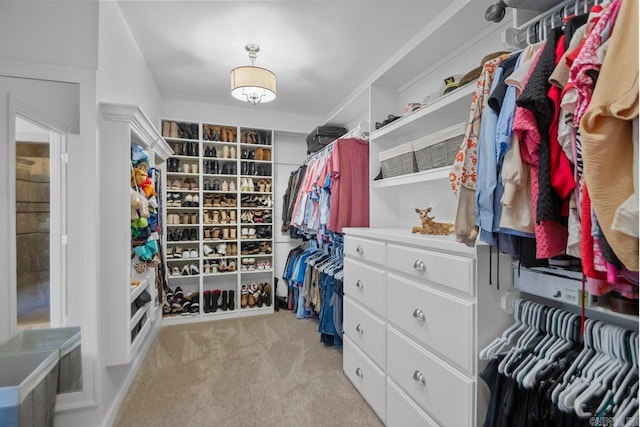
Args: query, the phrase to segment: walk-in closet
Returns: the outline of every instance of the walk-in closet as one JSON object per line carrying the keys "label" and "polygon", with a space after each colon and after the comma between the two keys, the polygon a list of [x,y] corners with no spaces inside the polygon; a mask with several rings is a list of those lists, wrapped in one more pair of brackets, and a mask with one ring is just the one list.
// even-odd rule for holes
{"label": "walk-in closet", "polygon": [[0,427],[252,426],[481,427],[504,426],[637,426],[639,422],[640,202],[638,196],[639,0],[486,0],[280,1],[8,0],[0,6],[0,123]]}

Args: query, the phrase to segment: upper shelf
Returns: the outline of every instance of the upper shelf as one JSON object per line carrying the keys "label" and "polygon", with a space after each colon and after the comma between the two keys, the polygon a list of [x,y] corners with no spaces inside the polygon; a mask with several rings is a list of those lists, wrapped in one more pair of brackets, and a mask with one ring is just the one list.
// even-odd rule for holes
{"label": "upper shelf", "polygon": [[471,96],[476,88],[476,84],[472,82],[438,99],[430,104],[379,129],[370,133],[370,140],[376,143],[384,145],[405,142],[424,136],[457,123],[468,121],[471,102]]}

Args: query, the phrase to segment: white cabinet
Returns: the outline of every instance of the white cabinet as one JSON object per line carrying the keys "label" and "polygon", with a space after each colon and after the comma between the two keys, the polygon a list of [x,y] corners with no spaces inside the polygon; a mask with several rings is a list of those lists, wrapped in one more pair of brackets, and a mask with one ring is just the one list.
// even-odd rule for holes
{"label": "white cabinet", "polygon": [[[477,357],[478,351],[512,322],[512,317],[500,308],[502,291],[511,287],[509,276],[501,278],[501,291],[490,285],[489,274],[498,272],[498,265],[502,264],[501,270],[510,270],[510,263],[504,258],[498,263],[498,255],[489,256],[490,247],[482,245],[472,248],[456,243],[453,237],[412,235],[409,227],[403,229],[345,228],[345,248],[363,247],[361,251],[345,249],[344,358],[344,372],[386,425],[433,425],[457,427],[481,425],[484,419],[488,394],[478,375],[483,367]],[[380,371],[384,374],[385,404],[384,416],[377,398],[380,385]],[[385,256],[373,262],[361,258],[374,252],[372,248]],[[380,355],[383,346],[385,357]]]}
{"label": "white cabinet", "polygon": [[345,260],[343,287],[344,288],[343,329],[344,346],[343,369],[347,376],[376,413],[380,419],[384,420],[386,416],[386,373],[387,360],[386,331],[386,301],[387,291],[385,263],[386,244],[377,240],[362,238],[348,238],[344,240]]}
{"label": "white cabinet", "polygon": [[[100,135],[98,183],[87,182],[83,184],[84,191],[97,191],[100,195],[100,217],[85,219],[99,228],[100,241],[96,242],[99,252],[98,271],[102,281],[98,295],[101,311],[101,326],[105,344],[100,353],[106,365],[126,364],[133,361],[144,342],[150,338],[152,330],[159,328],[160,308],[156,288],[155,271],[153,267],[136,271],[135,266],[141,261],[132,249],[131,218],[131,155],[133,146],[137,145],[147,152],[150,168],[159,166],[171,154],[171,150],[140,108],[136,106],[102,103],[100,107],[99,131]],[[152,300],[133,311],[132,305],[145,292]]]}

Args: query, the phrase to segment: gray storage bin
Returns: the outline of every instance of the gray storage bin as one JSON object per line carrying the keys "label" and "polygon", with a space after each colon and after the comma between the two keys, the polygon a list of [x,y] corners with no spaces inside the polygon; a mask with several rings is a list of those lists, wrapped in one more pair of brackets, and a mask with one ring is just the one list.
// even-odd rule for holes
{"label": "gray storage bin", "polygon": [[418,171],[418,167],[416,163],[416,159],[414,153],[412,143],[408,142],[409,143],[401,144],[393,148],[379,153],[379,157],[383,178],[387,178],[402,175],[414,173]]}
{"label": "gray storage bin", "polygon": [[64,393],[82,390],[82,377],[81,344],[80,327],[65,327],[63,328],[50,328],[27,330],[22,331],[8,340],[0,344],[0,354],[6,354],[26,352],[41,350],[59,350],[59,373],[57,393]]}
{"label": "gray storage bin", "polygon": [[30,427],[53,426],[54,420],[57,384],[59,355],[59,350],[44,350],[31,352],[4,354],[0,355],[0,425],[8,427]]}
{"label": "gray storage bin", "polygon": [[412,142],[417,165],[419,171],[425,171],[430,169],[448,166],[453,164],[458,151],[463,141],[466,128],[466,123],[461,123],[455,125],[418,139]]}

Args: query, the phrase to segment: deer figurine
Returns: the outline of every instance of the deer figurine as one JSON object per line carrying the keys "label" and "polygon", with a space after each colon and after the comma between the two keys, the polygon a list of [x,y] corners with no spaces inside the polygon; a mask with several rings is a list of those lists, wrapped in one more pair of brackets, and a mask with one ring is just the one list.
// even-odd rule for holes
{"label": "deer figurine", "polygon": [[435,216],[430,216],[429,214],[432,210],[434,206],[429,206],[431,207],[425,209],[421,209],[415,208],[415,212],[419,214],[422,225],[421,227],[412,227],[412,233],[416,233],[438,235],[447,235],[454,232],[454,224],[448,223],[442,223],[434,221]]}

